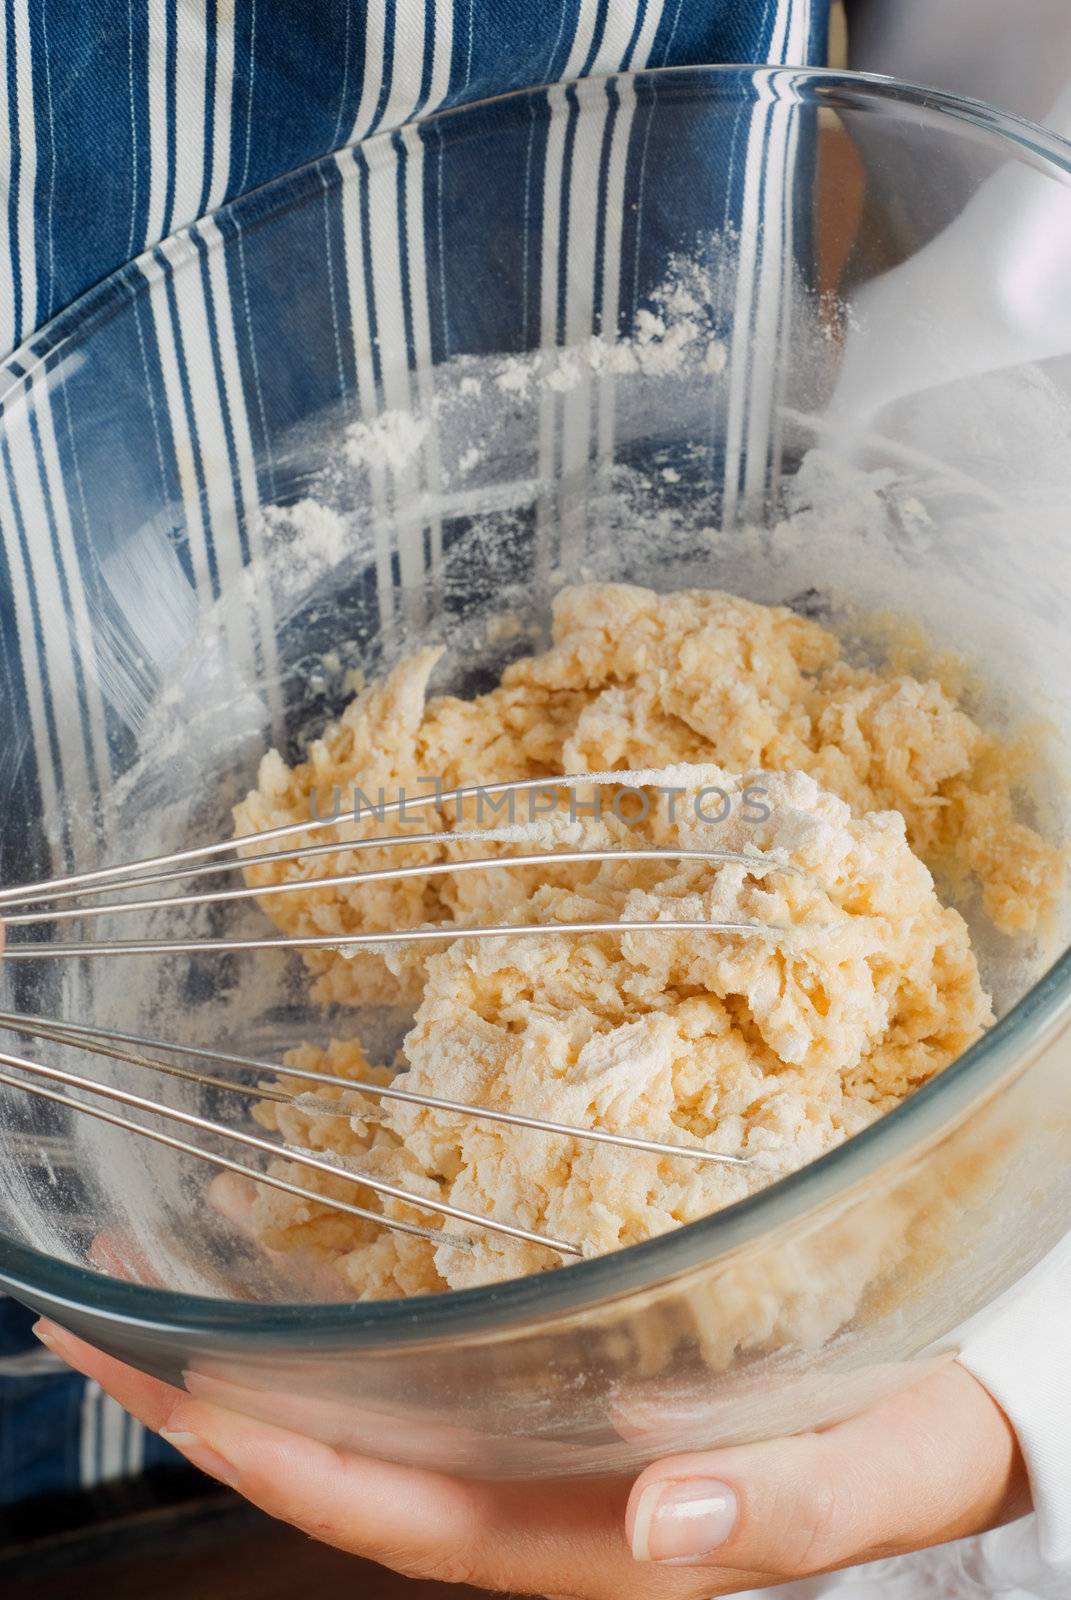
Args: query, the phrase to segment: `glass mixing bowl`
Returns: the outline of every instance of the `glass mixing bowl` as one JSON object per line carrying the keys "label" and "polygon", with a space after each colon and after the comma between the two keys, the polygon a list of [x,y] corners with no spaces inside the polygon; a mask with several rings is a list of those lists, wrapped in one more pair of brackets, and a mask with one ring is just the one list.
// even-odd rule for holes
{"label": "glass mixing bowl", "polygon": [[[1000,230],[971,244],[959,302],[929,302],[924,277],[894,317],[882,287],[972,204],[1040,197],[1067,229],[1071,151],[1039,129],[928,91],[827,72],[709,68],[618,77],[514,95],[383,134],[267,186],[149,252],[89,294],[6,363],[0,390],[0,860],[7,885],[186,846],[230,832],[229,810],[273,742],[290,757],[346,702],[348,671],[380,672],[419,640],[448,646],[436,685],[468,694],[542,635],[557,586],[588,577],[725,588],[831,620],[862,655],[877,649],[867,618],[892,608],[973,660],[979,713],[1002,725],[1033,718],[1040,776],[1031,803],[1057,833],[1065,814],[1058,754],[1071,733],[1066,368],[1039,355],[1012,302],[998,372],[961,357],[990,332],[988,286]],[[864,1134],[755,1197],[661,1239],[526,1280],[404,1303],[348,1303],[255,1249],[206,1203],[202,1164],[4,1091],[0,1172],[0,1285],[103,1348],[171,1381],[360,1450],[457,1472],[507,1476],[625,1471],[661,1452],[815,1426],[872,1401],[954,1350],[956,1333],[1044,1256],[1071,1221],[1070,961],[993,936],[966,901],[1000,1021],[967,1055]],[[309,1003],[297,957],[199,954],[0,962],[4,1007],[269,1056],[341,1023]],[[268,930],[255,908],[222,908],[207,917],[145,912],[141,936]],[[2,1047],[147,1088],[144,1073],[6,1033]],[[914,350],[916,393],[880,394],[884,360]],[[367,1020],[388,1051],[400,1020],[387,1007]],[[854,377],[847,425],[839,381],[847,348]],[[95,921],[93,935],[130,937],[130,921]],[[189,1085],[163,1083],[162,1096],[199,1105]],[[884,408],[867,415],[868,361]]]}

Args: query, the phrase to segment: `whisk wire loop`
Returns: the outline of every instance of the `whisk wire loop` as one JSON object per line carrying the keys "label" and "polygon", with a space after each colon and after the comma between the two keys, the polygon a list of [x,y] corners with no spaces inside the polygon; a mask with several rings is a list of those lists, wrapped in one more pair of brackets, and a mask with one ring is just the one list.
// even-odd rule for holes
{"label": "whisk wire loop", "polygon": [[[654,846],[521,850],[254,884],[247,879],[251,869],[364,851],[428,845],[530,844],[532,829],[460,829],[309,842],[309,836],[346,826],[338,816],[309,819],[134,862],[0,890],[0,914],[8,931],[37,930],[95,918],[228,907],[251,900],[465,873],[625,862],[667,862],[741,866],[758,880],[773,872],[799,876],[792,864],[763,853]],[[353,1109],[314,1091],[327,1088],[546,1135],[703,1164],[747,1168],[751,1158],[545,1118],[521,1110],[469,1104],[407,1088],[402,1074],[385,1084],[324,1073],[250,1056],[15,1011],[1,1011],[0,1029],[212,1091],[286,1105],[321,1115],[351,1118]],[[471,1233],[444,1232],[407,1218],[390,1217],[159,1129],[152,1119],[171,1120],[203,1137],[360,1185],[407,1207],[574,1257],[582,1253],[576,1244],[388,1182],[344,1155],[332,1159],[93,1077],[0,1051],[0,1083],[317,1204],[452,1248],[473,1249]],[[420,945],[455,940],[670,932],[783,939],[790,930],[751,920],[656,917],[475,925],[454,924],[264,937],[65,940],[8,939],[5,961],[292,950],[372,951],[400,944]],[[485,785],[384,802],[377,817],[421,805],[462,807],[469,799],[627,779],[629,774],[583,774]],[[85,902],[236,871],[248,873],[243,887]],[[102,1099],[151,1119],[142,1121],[106,1107]],[[254,1083],[229,1074],[228,1069],[258,1074]],[[264,846],[301,838],[288,848],[266,850]],[[292,1082],[311,1087],[294,1094]]]}

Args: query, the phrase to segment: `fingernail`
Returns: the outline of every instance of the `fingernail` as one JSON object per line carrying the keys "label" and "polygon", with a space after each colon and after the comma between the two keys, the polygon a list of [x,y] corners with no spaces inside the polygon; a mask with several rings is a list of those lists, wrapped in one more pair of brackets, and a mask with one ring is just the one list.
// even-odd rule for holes
{"label": "fingernail", "polygon": [[239,1474],[233,1465],[196,1435],[186,1431],[165,1429],[160,1429],[159,1436],[169,1443],[197,1468],[233,1489],[238,1487]]}
{"label": "fingernail", "polygon": [[45,1319],[40,1319],[32,1325],[31,1330],[36,1339],[50,1351],[65,1360],[69,1359],[66,1353],[66,1342],[63,1330],[50,1323]]}
{"label": "fingernail", "polygon": [[633,1527],[632,1552],[635,1560],[684,1564],[701,1560],[715,1552],[731,1536],[737,1520],[737,1498],[731,1487],[717,1480],[694,1480],[687,1482],[655,1482],[644,1490],[637,1504]]}

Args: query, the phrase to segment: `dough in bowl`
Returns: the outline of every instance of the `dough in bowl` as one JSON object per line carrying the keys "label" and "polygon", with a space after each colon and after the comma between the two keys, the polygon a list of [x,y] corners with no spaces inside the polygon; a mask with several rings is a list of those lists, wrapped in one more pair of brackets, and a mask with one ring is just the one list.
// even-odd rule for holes
{"label": "dough in bowl", "polygon": [[[605,1253],[709,1214],[834,1148],[950,1064],[993,1021],[964,918],[940,899],[934,882],[977,886],[992,923],[1009,936],[1035,933],[1059,888],[1061,855],[1015,814],[1020,758],[979,727],[960,705],[954,682],[849,665],[832,633],[800,615],[710,590],[663,595],[623,584],[566,589],[556,600],[552,648],[509,665],[498,687],[471,700],[425,694],[439,651],[421,650],[362,692],[293,769],[275,752],[262,761],[258,786],[235,811],[240,834],[300,821],[344,798],[337,855],[247,868],[253,885],[544,848],[660,848],[736,852],[754,861],[648,860],[483,869],[261,898],[265,913],[288,934],[340,933],[445,925],[443,943],[309,953],[314,996],[332,1002],[406,1001],[416,1012],[401,1055],[406,1087],[428,1094],[748,1157],[747,1166],[716,1165],[622,1149],[375,1099],[341,1084],[291,1106],[264,1101],[256,1115],[298,1149],[343,1153],[370,1176]],[[254,1227],[271,1249],[303,1249],[333,1266],[360,1299],[422,1294],[504,1279],[560,1265],[550,1250],[448,1221],[474,1248],[431,1244],[261,1186],[255,1199]],[[444,789],[573,773],[621,774],[574,790],[547,785],[535,797],[410,812],[407,830],[438,836],[405,849],[346,849],[356,839],[405,832],[397,816],[375,817],[376,799],[427,793],[431,775]],[[351,1036],[292,1052],[287,1063],[352,1078],[390,1076],[364,1058],[358,1008]],[[554,923],[643,919],[757,923],[760,932],[633,931],[556,935]],[[382,1213],[444,1227],[443,1219],[285,1161],[278,1170]],[[539,935],[466,940],[464,927],[486,923],[546,924]],[[494,835],[477,843],[455,835],[478,827]]]}

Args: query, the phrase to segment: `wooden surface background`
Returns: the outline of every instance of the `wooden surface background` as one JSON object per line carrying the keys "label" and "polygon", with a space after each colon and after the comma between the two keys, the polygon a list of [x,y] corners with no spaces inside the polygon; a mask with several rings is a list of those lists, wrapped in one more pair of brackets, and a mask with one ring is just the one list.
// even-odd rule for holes
{"label": "wooden surface background", "polygon": [[254,1510],[229,1492],[196,1484],[188,1497],[167,1505],[129,1510],[60,1531],[46,1523],[0,1542],[0,1592],[6,1600],[488,1600],[478,1590],[401,1578],[376,1565],[336,1551]]}

